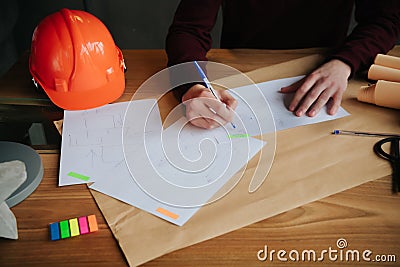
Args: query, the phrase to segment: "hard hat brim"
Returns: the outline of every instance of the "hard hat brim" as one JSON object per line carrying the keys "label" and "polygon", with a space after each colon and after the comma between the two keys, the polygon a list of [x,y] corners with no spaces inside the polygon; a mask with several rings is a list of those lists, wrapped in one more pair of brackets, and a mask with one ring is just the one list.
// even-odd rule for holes
{"label": "hard hat brim", "polygon": [[[61,92],[54,90],[48,90],[47,91],[45,87],[44,90],[52,102],[56,105],[63,109],[68,110],[82,110],[94,108],[102,106],[109,103],[113,102],[119,98],[123,94],[125,87],[125,81],[124,76],[123,78],[115,79],[109,83],[104,86],[104,88],[98,88],[91,90],[82,91],[76,92]],[[95,91],[96,97],[93,97]],[[97,94],[102,91],[101,95]]]}

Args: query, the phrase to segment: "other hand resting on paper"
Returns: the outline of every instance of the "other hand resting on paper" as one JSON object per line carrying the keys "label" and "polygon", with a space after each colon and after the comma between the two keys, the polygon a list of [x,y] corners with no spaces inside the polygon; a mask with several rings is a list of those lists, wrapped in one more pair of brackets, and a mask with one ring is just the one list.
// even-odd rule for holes
{"label": "other hand resting on paper", "polygon": [[305,114],[312,117],[318,114],[322,107],[326,105],[332,97],[332,102],[328,109],[328,114],[333,115],[339,110],[343,95],[347,87],[349,77],[351,73],[351,69],[349,65],[337,59],[334,59],[329,61],[313,71],[312,73],[299,81],[289,86],[281,88],[281,92],[286,93],[296,92],[293,99],[289,106],[289,110],[293,112],[297,116],[301,116]]}
{"label": "other hand resting on paper", "polygon": [[194,125],[206,129],[210,129],[218,127],[232,121],[234,117],[234,111],[237,106],[237,102],[226,90],[220,89],[215,89],[220,101],[216,99],[208,88],[200,84],[196,84],[189,89],[182,97],[182,102],[186,107],[186,118]]}

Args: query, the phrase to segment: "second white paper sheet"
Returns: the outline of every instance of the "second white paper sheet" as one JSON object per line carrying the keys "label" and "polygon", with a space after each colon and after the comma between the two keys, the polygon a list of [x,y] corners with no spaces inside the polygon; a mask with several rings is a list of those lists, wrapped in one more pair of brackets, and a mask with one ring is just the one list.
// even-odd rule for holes
{"label": "second white paper sheet", "polygon": [[132,140],[124,143],[124,151],[126,159],[126,164],[122,164],[117,168],[103,174],[107,179],[99,179],[89,187],[146,211],[180,226],[187,222],[198,210],[201,206],[207,203],[223,185],[249,161],[266,143],[255,138],[245,138],[228,143],[218,144],[215,140],[215,131],[211,131],[199,129],[187,122],[186,118],[181,118],[162,133],[152,132],[131,135],[127,134],[124,139]]}
{"label": "second white paper sheet", "polygon": [[[327,113],[326,106],[314,117],[309,117],[305,115],[301,117],[297,117],[287,108],[294,94],[284,94],[279,92],[282,87],[288,86],[302,79],[305,76],[297,76],[293,77],[263,82],[256,85],[269,105],[275,122],[276,131],[284,130],[289,128],[316,123],[337,119],[350,115],[347,111],[340,107],[338,111],[335,115],[330,115]],[[263,112],[267,112],[264,103],[264,99],[261,99],[256,87],[253,85],[249,85],[229,90],[234,97],[238,100],[238,106],[236,111],[239,116],[235,117],[234,121],[236,124],[240,124],[240,114],[248,114],[247,117],[253,117],[256,115],[260,118],[258,123],[262,126],[266,124],[263,117]],[[242,119],[242,122],[250,135],[253,136],[259,134],[259,130],[251,120]],[[263,134],[271,130],[261,126],[261,131]]]}

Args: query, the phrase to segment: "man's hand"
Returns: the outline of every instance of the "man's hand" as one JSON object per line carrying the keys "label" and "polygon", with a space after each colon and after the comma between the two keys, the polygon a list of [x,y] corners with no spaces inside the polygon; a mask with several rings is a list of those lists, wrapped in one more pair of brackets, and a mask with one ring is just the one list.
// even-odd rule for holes
{"label": "man's hand", "polygon": [[220,101],[215,98],[209,89],[200,84],[196,84],[189,89],[182,97],[182,102],[186,107],[186,118],[194,125],[202,128],[209,129],[218,127],[232,121],[234,117],[234,110],[237,106],[237,101],[225,90],[219,89],[215,89]]}
{"label": "man's hand", "polygon": [[319,67],[310,74],[301,80],[289,86],[281,88],[281,92],[286,93],[296,92],[292,101],[289,106],[289,110],[293,112],[297,117],[306,114],[311,117],[315,116],[328,102],[332,97],[332,102],[328,109],[328,114],[332,115],[336,114],[340,106],[343,95],[347,87],[349,77],[351,73],[351,67],[339,60],[334,59]]}

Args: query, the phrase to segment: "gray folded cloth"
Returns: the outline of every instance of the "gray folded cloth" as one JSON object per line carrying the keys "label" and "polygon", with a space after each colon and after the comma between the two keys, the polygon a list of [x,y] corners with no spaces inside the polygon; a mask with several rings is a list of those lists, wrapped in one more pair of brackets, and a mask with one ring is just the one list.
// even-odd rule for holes
{"label": "gray folded cloth", "polygon": [[18,239],[17,222],[15,216],[5,202],[6,199],[23,184],[23,182],[27,179],[27,175],[25,166],[24,162],[17,160],[12,161],[0,163],[0,237],[12,239]]}

